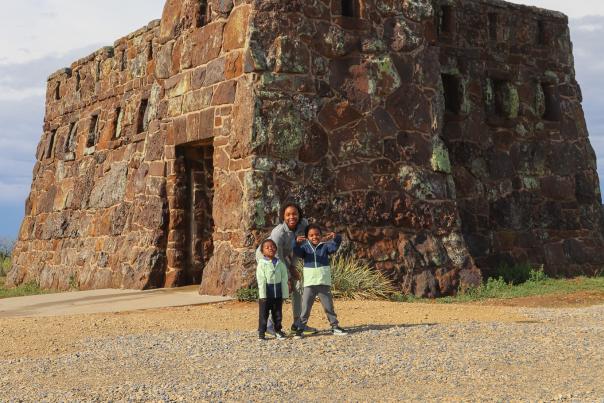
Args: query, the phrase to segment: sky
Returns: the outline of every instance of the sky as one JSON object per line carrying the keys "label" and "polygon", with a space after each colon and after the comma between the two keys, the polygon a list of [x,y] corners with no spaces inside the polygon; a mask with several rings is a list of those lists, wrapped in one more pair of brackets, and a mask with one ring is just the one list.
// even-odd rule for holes
{"label": "sky", "polygon": [[[23,215],[24,207],[31,183],[36,148],[42,133],[46,79],[52,73],[104,46],[113,44],[115,40],[132,32],[161,16],[164,0],[2,0],[0,19],[0,37],[12,39],[0,41],[0,237],[16,238]],[[569,15],[576,66],[577,77],[583,92],[583,103],[592,145],[596,151],[600,174],[604,168],[604,114],[599,113],[603,106],[604,82],[601,78],[604,74],[604,22],[604,0],[515,0],[511,2],[559,10]]]}

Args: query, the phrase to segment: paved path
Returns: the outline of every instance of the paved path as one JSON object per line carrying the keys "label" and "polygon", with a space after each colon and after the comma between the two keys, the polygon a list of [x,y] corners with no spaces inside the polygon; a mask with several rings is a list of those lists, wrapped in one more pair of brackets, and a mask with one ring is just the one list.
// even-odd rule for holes
{"label": "paved path", "polygon": [[131,311],[135,310],[182,306],[206,304],[231,300],[230,297],[203,296],[198,294],[198,286],[170,289],[158,289],[142,291],[132,290],[109,289],[71,292],[2,299],[0,299],[0,317],[39,316],[55,316],[83,314]]}

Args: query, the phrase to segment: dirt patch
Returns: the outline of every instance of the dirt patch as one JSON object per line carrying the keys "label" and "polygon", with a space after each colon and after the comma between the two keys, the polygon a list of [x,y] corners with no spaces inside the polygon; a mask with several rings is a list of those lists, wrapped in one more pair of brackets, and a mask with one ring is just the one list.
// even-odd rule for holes
{"label": "dirt patch", "polygon": [[[193,330],[228,331],[241,330],[255,332],[257,325],[257,303],[228,302],[218,304],[118,313],[52,317],[20,318],[6,318],[0,320],[0,338],[4,343],[3,354],[4,358],[54,356],[75,351],[81,340],[166,331]],[[473,321],[484,322],[517,322],[527,320],[516,308],[508,307],[428,304],[418,303],[400,303],[380,301],[336,301],[336,309],[342,326],[348,327],[369,326],[377,329],[394,326],[409,326],[420,324],[463,322]],[[328,324],[319,304],[316,304],[309,325],[320,328],[327,328]],[[284,326],[288,329],[292,322],[291,305],[287,304],[284,308]]]}
{"label": "dirt patch", "polygon": [[566,308],[579,307],[585,307],[604,303],[604,291],[583,291],[579,292],[564,294],[553,294],[507,299],[491,299],[476,302],[472,304],[478,305],[520,307]]}
{"label": "dirt patch", "polygon": [[[257,303],[228,302],[218,304],[106,314],[27,318],[10,318],[0,319],[0,339],[4,342],[3,356],[7,358],[53,356],[75,351],[82,340],[152,332],[188,330],[233,331],[238,330],[254,332],[257,326]],[[437,324],[474,321],[479,322],[523,322],[529,320],[517,308],[526,307],[551,307],[558,308],[580,307],[604,303],[604,292],[592,291],[511,299],[488,300],[467,304],[401,303],[382,301],[336,301],[336,309],[342,326],[349,327],[369,326],[377,329],[394,326],[411,326],[419,324]],[[313,310],[310,325],[319,328],[327,328],[328,324],[318,303]],[[292,324],[290,304],[284,306],[284,325],[287,329]]]}

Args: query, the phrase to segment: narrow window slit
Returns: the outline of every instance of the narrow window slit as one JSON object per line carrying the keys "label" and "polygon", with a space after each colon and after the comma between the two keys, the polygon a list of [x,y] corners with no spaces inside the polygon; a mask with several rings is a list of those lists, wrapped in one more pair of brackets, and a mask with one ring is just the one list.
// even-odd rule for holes
{"label": "narrow window slit", "polygon": [[54,99],[56,100],[60,100],[60,91],[61,83],[59,82],[57,82],[55,88],[54,95]]}
{"label": "narrow window slit", "polygon": [[497,13],[489,13],[488,16],[488,21],[489,39],[493,41],[497,41],[498,39],[498,17]]}
{"label": "narrow window slit", "polygon": [[453,33],[455,29],[455,14],[454,10],[452,6],[445,5],[441,7],[439,15],[439,23],[438,25],[439,29],[439,33],[447,33],[445,34]]}
{"label": "narrow window slit", "polygon": [[546,43],[546,36],[545,31],[546,33],[545,25],[544,21],[539,20],[537,23],[537,26],[536,41],[538,45],[545,45]]}
{"label": "narrow window slit", "polygon": [[356,9],[354,0],[342,0],[341,7],[341,15],[347,17],[357,17]]}
{"label": "narrow window slit", "polygon": [[148,118],[149,110],[148,99],[142,99],[139,108],[138,112],[137,127],[137,133],[142,133],[148,129]]}
{"label": "narrow window slit", "polygon": [[96,66],[96,79],[97,81],[100,80],[101,76],[101,61],[97,61]]}
{"label": "narrow window slit", "polygon": [[99,135],[99,119],[98,115],[93,115],[91,119],[88,136],[87,138],[86,147],[89,148],[94,146],[97,144]]}
{"label": "narrow window slit", "polygon": [[51,131],[47,151],[46,149],[45,157],[46,159],[51,158],[53,157],[54,153],[54,146],[55,138],[57,130],[56,129]]}
{"label": "narrow window slit", "polygon": [[443,86],[445,103],[445,110],[454,114],[459,114],[461,110],[462,97],[460,84],[460,79],[455,76],[447,74],[443,74],[442,77]]}
{"label": "narrow window slit", "polygon": [[115,111],[114,126],[114,131],[113,129],[114,136],[112,138],[117,139],[121,137],[122,127],[123,111],[121,107],[117,107]]}
{"label": "narrow window slit", "polygon": [[200,0],[199,5],[200,8],[199,13],[198,27],[202,27],[206,25],[209,21],[209,8],[208,1],[206,0]]}
{"label": "narrow window slit", "polygon": [[122,71],[126,70],[127,65],[126,54],[125,50],[122,50],[120,54],[120,71]]}
{"label": "narrow window slit", "polygon": [[64,148],[64,152],[67,154],[74,153],[76,144],[77,126],[76,122],[75,122],[70,123],[70,124],[68,136],[65,142]]}
{"label": "narrow window slit", "polygon": [[76,74],[76,92],[81,90],[81,76],[79,71],[77,71]]}
{"label": "narrow window slit", "polygon": [[542,83],[541,85],[544,97],[544,112],[542,116],[543,119],[549,121],[561,121],[561,115],[560,102],[558,90],[556,84]]}

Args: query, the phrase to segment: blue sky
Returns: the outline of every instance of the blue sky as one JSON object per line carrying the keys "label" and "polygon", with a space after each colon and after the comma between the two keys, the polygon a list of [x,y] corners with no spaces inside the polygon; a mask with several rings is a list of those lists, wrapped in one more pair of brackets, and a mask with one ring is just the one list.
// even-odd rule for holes
{"label": "blue sky", "polygon": [[[84,0],[20,0],[4,2],[0,22],[0,37],[14,39],[0,42],[0,237],[16,238],[23,215],[24,206],[31,182],[35,150],[42,132],[46,78],[53,72],[105,45],[111,45],[115,39],[134,31],[161,16],[164,0],[106,0],[102,1]],[[513,2],[533,5],[561,11],[569,15],[576,65],[577,78],[582,88],[587,121],[591,142],[597,153],[599,170],[604,169],[604,115],[600,113],[604,101],[600,101],[604,92],[604,58],[604,0],[526,0]]]}

